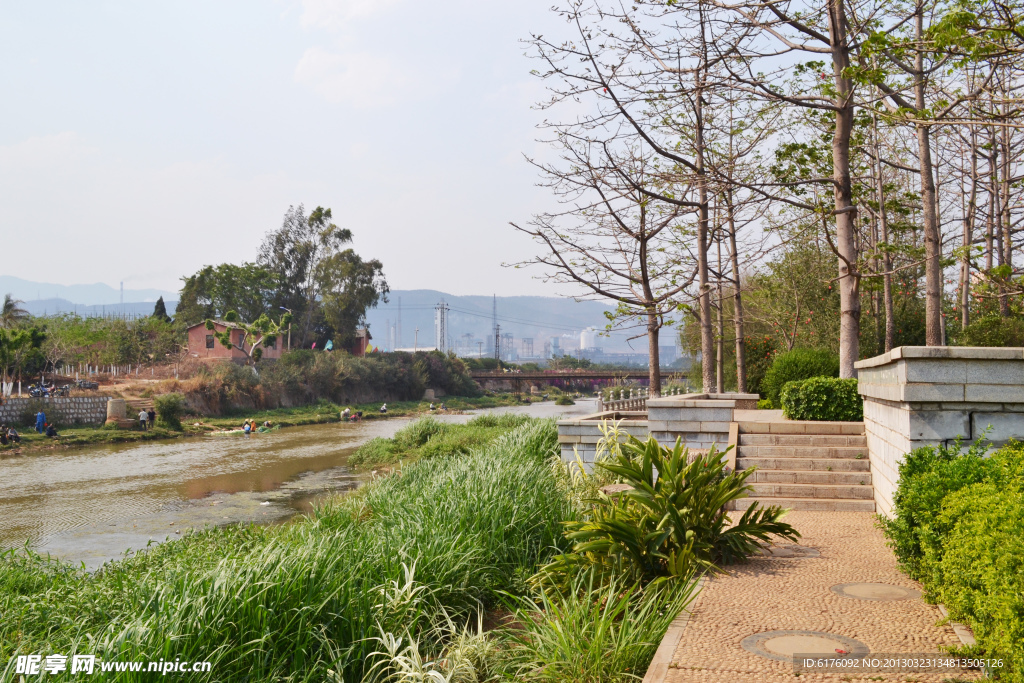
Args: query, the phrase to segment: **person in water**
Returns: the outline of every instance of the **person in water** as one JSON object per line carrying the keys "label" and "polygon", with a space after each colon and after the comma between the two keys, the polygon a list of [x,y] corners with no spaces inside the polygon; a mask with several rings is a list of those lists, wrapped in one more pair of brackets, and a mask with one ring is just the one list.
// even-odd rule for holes
{"label": "person in water", "polygon": [[252,426],[249,420],[245,420],[244,424],[243,425],[243,430],[246,436],[250,435],[252,430]]}

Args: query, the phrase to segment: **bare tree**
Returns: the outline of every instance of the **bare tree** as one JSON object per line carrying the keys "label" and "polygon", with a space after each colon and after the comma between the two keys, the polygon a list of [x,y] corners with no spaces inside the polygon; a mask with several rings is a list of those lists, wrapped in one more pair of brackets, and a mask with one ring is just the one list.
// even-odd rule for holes
{"label": "bare tree", "polygon": [[555,193],[563,207],[561,211],[536,215],[527,226],[512,225],[544,246],[541,255],[514,266],[541,265],[548,280],[575,285],[586,292],[576,298],[603,298],[616,304],[609,327],[641,325],[648,340],[650,392],[657,397],[661,391],[659,337],[661,328],[671,321],[670,315],[678,309],[676,300],[693,281],[693,272],[687,277],[680,273],[677,255],[682,208],[653,199],[642,190],[660,185],[656,167],[627,146],[620,149],[621,155],[612,154],[609,142],[601,144],[561,139],[561,163],[538,164],[546,179],[544,184]]}

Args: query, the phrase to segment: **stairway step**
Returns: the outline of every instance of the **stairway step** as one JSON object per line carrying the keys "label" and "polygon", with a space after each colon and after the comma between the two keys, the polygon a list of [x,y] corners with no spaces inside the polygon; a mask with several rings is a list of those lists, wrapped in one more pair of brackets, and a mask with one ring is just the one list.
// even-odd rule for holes
{"label": "stairway step", "polygon": [[872,486],[872,479],[870,471],[847,472],[831,471],[796,470],[790,471],[767,469],[758,469],[747,479],[747,483],[786,484],[799,484]]}
{"label": "stairway step", "polygon": [[737,448],[737,456],[742,458],[761,457],[792,458],[867,459],[867,448],[851,446],[829,446],[825,447],[813,446],[746,446],[742,445]]}
{"label": "stairway step", "polygon": [[739,434],[739,446],[773,446],[854,447],[867,448],[866,436],[850,435],[784,434]]}
{"label": "stairway step", "polygon": [[742,421],[738,423],[740,434],[805,434],[828,435],[865,435],[864,422],[832,422],[798,421],[783,420],[776,422],[752,422]]}
{"label": "stairway step", "polygon": [[727,505],[727,510],[744,510],[751,505],[756,503],[762,506],[780,506],[787,509],[794,510],[827,511],[854,511],[875,512],[875,503],[873,499],[869,500],[832,499],[820,498],[815,499],[759,497],[755,496],[733,501]]}
{"label": "stairway step", "polygon": [[862,459],[839,459],[799,457],[797,458],[737,457],[737,469],[748,469],[752,467],[756,467],[762,470],[774,470],[793,471],[800,470],[854,472],[866,472],[870,470],[869,461],[866,457]]}
{"label": "stairway step", "polygon": [[760,497],[785,498],[836,499],[874,499],[873,486],[849,485],[791,484],[756,483],[751,485],[754,491],[753,495]]}

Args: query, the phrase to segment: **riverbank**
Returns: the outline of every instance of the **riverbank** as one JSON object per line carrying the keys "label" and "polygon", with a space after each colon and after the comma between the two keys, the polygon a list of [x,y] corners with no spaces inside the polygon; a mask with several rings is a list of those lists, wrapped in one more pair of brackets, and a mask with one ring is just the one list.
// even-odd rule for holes
{"label": "riverbank", "polygon": [[[140,443],[171,440],[206,435],[214,432],[239,430],[245,418],[253,420],[258,424],[268,421],[279,427],[291,427],[341,422],[340,414],[347,406],[352,412],[363,411],[363,420],[375,420],[431,414],[429,401],[388,402],[388,413],[379,413],[381,402],[342,406],[328,402],[296,407],[244,412],[240,411],[228,416],[207,416],[187,415],[182,418],[182,430],[171,429],[158,423],[152,430],[143,431],[137,428],[121,429],[106,427],[71,427],[60,430],[57,438],[45,437],[28,428],[20,432],[22,443],[0,446],[0,454],[38,454],[68,450],[91,445]],[[524,403],[510,393],[477,397],[444,397],[449,414],[464,411],[519,405]],[[442,400],[437,400],[434,406],[440,406]]]}
{"label": "riverbank", "polygon": [[[424,681],[431,670],[458,681],[510,680],[623,681],[642,671],[685,595],[657,590],[642,596],[613,585],[599,601],[586,589],[562,597],[535,592],[527,579],[567,545],[562,525],[581,513],[556,475],[557,435],[553,422],[533,420],[505,433],[468,455],[425,458],[389,476],[374,478],[355,494],[329,500],[310,515],[283,526],[233,526],[205,529],[106,565],[101,572],[91,573],[20,550],[0,555],[0,648],[3,652],[92,654],[102,662],[166,660],[209,661],[211,668],[192,677],[199,681],[288,680],[390,680],[402,670]],[[500,613],[514,619],[518,628],[484,631],[480,624]],[[584,678],[571,675],[568,657],[592,668]],[[123,672],[115,680],[142,681],[150,674]],[[0,663],[3,679],[14,673],[15,657]]]}

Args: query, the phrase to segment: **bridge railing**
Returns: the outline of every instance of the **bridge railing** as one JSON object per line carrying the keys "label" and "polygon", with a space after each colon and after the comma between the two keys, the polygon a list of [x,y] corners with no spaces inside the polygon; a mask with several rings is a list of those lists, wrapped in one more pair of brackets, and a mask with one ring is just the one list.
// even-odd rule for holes
{"label": "bridge railing", "polygon": [[[649,392],[647,386],[632,390],[614,390],[610,391],[612,398],[605,400],[603,393],[598,396],[598,412],[613,411],[646,411]],[[677,395],[683,391],[677,387],[663,392],[662,396]]]}

